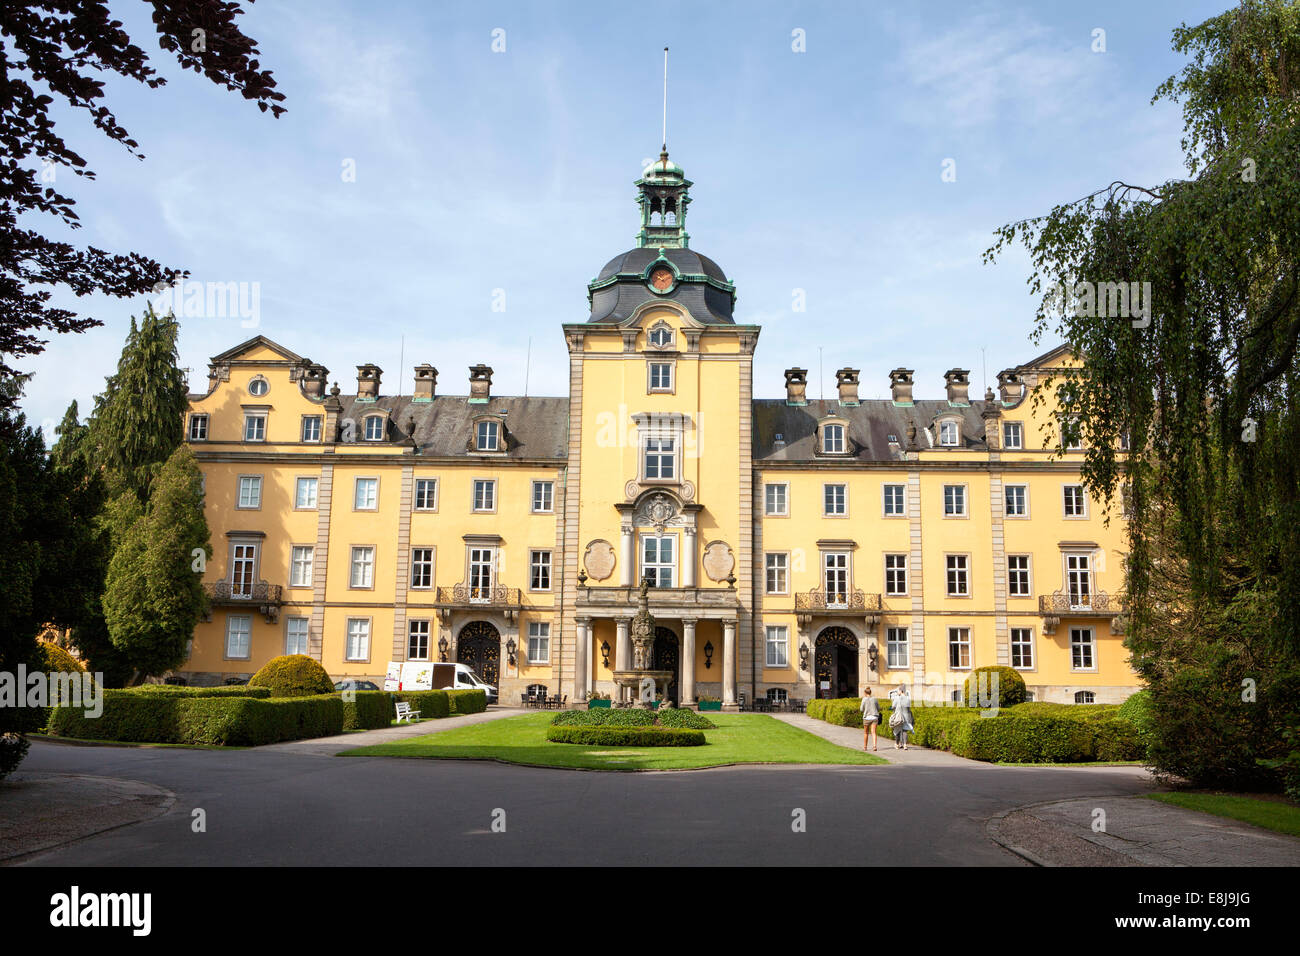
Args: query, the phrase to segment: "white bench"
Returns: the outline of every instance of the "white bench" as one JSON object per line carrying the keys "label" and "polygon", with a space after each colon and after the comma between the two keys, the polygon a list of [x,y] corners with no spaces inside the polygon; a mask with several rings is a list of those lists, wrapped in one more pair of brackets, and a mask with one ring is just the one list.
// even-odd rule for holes
{"label": "white bench", "polygon": [[413,710],[409,702],[400,701],[396,703],[396,719],[398,723],[405,721],[412,722],[420,716],[418,710]]}

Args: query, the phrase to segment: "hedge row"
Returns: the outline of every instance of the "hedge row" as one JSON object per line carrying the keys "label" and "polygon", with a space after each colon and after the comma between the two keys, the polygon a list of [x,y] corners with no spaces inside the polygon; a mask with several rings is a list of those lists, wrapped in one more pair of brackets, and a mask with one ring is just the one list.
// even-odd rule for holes
{"label": "hedge row", "polygon": [[553,726],[599,726],[636,727],[651,726],[655,724],[656,712],[642,709],[625,709],[602,708],[588,711],[579,710],[562,711],[551,720]]}
{"label": "hedge row", "polygon": [[[1136,760],[1145,757],[1145,747],[1135,723],[1120,716],[1116,705],[1077,705],[1029,702],[1001,709],[996,717],[986,717],[980,708],[932,706],[913,706],[914,730],[908,741],[921,746],[947,750],[964,757],[995,762],[1031,763]],[[809,701],[808,715],[836,725],[861,728],[860,698]],[[889,722],[891,708],[888,700],[881,700],[880,735],[892,738]]]}
{"label": "hedge row", "polygon": [[451,712],[451,704],[448,690],[425,690],[423,691],[405,691],[395,692],[389,695],[393,702],[405,702],[410,703],[419,716],[425,718],[443,718],[449,716]]}
{"label": "hedge row", "polygon": [[265,699],[273,696],[269,687],[244,685],[230,686],[196,687],[176,685],[156,684],[145,684],[123,690],[136,695],[156,695],[177,698],[202,697],[247,697]]}
{"label": "hedge row", "polygon": [[446,691],[449,698],[450,714],[472,714],[486,711],[487,707],[486,691],[479,689],[450,689]]}
{"label": "hedge row", "polygon": [[274,699],[246,696],[210,695],[140,694],[124,690],[105,692],[103,713],[97,718],[89,717],[84,708],[61,706],[52,710],[47,729],[50,734],[75,738],[147,743],[171,743],[252,746],[280,741],[336,735],[343,731],[344,703],[337,695]]}
{"label": "hedge row", "polygon": [[547,739],[553,742],[603,746],[699,746],[706,743],[705,736],[701,730],[651,726],[578,726],[553,724],[547,728]]}
{"label": "hedge row", "polygon": [[344,716],[343,727],[344,731],[387,728],[395,717],[395,706],[389,693],[382,691],[355,691],[353,700],[343,698]]}

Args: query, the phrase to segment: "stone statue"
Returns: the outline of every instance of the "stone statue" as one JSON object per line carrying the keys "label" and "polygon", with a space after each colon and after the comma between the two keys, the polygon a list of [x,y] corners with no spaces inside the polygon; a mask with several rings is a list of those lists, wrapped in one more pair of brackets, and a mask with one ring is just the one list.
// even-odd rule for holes
{"label": "stone statue", "polygon": [[639,589],[638,610],[630,625],[630,637],[633,649],[633,669],[638,670],[645,670],[651,667],[655,629],[655,622],[648,609],[649,578],[644,578]]}

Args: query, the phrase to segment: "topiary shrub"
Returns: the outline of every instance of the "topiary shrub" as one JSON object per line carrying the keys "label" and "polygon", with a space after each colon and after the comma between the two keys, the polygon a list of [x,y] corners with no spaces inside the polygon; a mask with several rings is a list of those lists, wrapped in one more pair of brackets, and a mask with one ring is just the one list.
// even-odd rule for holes
{"label": "topiary shrub", "polygon": [[1117,716],[1133,723],[1144,744],[1151,731],[1152,720],[1151,697],[1150,691],[1144,689],[1133,694],[1119,706]]}
{"label": "topiary shrub", "polygon": [[564,711],[556,715],[551,722],[552,726],[605,726],[628,727],[651,726],[655,724],[656,714],[654,710],[630,709],[601,709],[585,711],[580,710]]}
{"label": "topiary shrub", "polygon": [[705,730],[716,729],[716,725],[708,718],[692,710],[683,708],[667,708],[657,711],[658,725],[669,727]]}
{"label": "topiary shrub", "polygon": [[282,655],[267,662],[249,681],[249,686],[270,687],[272,697],[298,697],[333,693],[333,682],[328,673],[318,661],[306,655]]}
{"label": "topiary shrub", "polygon": [[[985,666],[974,669],[963,684],[963,700],[967,707],[975,708],[995,706],[999,708],[1004,708],[1023,703],[1027,700],[1027,689],[1023,678],[1015,669],[1005,666]],[[996,690],[996,702],[993,698]]]}
{"label": "topiary shrub", "polygon": [[705,734],[700,730],[671,728],[651,726],[578,726],[553,724],[547,728],[547,740],[553,742],[597,746],[698,746],[706,744]]}

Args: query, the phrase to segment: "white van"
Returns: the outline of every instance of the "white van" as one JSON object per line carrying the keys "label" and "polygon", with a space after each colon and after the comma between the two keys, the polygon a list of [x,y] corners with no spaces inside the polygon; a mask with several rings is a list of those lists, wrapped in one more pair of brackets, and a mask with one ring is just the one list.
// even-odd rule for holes
{"label": "white van", "polygon": [[483,681],[468,665],[461,663],[407,662],[389,662],[383,687],[384,691],[402,691],[442,689],[481,689],[485,691],[488,703],[496,703],[498,699],[497,688]]}

